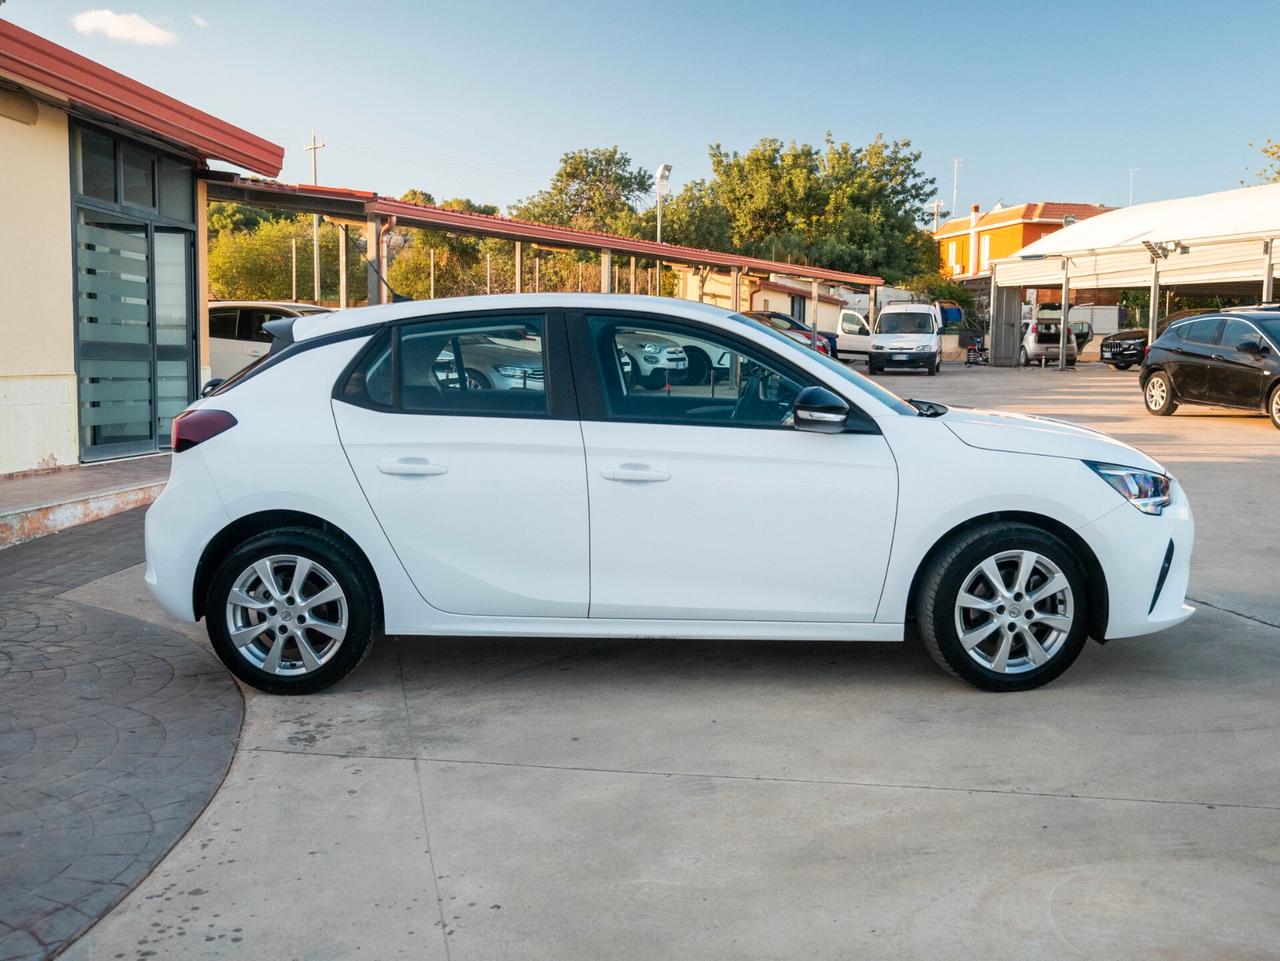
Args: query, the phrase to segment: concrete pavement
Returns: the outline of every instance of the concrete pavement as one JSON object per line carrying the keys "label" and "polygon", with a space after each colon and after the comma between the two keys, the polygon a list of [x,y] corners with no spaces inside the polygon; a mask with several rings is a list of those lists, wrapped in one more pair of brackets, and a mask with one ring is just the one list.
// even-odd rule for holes
{"label": "concrete pavement", "polygon": [[[939,378],[884,378],[899,393],[953,402],[966,398],[1081,420],[1135,439],[1183,477],[1200,521],[1191,592],[1217,605],[1163,636],[1089,646],[1065,677],[1039,692],[991,697],[944,678],[917,645],[389,639],[338,689],[302,699],[247,694],[244,735],[227,781],[187,836],[121,905],[67,952],[68,959],[186,957],[545,959],[654,958],[1081,958],[1256,959],[1280,957],[1280,792],[1278,676],[1280,669],[1271,521],[1246,508],[1273,499],[1280,436],[1263,420],[1217,414],[1156,420],[1143,413],[1131,374],[948,370]],[[135,569],[114,572],[75,591],[77,601],[165,623]]]}

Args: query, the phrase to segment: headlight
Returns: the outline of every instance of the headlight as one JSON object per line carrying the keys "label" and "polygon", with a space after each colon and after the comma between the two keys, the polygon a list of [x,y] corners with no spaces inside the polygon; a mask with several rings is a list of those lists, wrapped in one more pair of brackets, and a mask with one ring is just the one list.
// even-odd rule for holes
{"label": "headlight", "polygon": [[644,352],[653,354],[660,353],[662,349],[660,346],[652,343],[642,343],[639,348]]}
{"label": "headlight", "polygon": [[917,351],[929,351],[933,348],[929,345],[919,345],[914,349]]}
{"label": "headlight", "polygon": [[888,349],[886,345],[878,343],[873,345],[873,350],[883,351]]}
{"label": "headlight", "polygon": [[1171,502],[1170,492],[1171,482],[1167,475],[1112,464],[1084,461],[1087,466],[1138,509],[1146,514],[1159,515]]}
{"label": "headlight", "polygon": [[495,369],[499,375],[508,378],[520,378],[532,375],[537,368],[517,366],[497,366]]}

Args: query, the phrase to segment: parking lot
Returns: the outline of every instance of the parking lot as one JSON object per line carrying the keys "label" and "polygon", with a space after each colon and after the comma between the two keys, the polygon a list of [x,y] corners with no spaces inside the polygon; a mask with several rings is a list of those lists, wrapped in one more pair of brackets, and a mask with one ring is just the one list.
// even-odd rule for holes
{"label": "parking lot", "polygon": [[[941,675],[918,645],[440,639],[387,639],[350,679],[323,695],[277,699],[244,689],[245,721],[227,779],[193,827],[141,885],[64,955],[74,959],[225,956],[229,944],[256,957],[517,959],[684,958],[1271,958],[1280,954],[1280,806],[1275,685],[1280,627],[1273,545],[1280,533],[1273,497],[1280,474],[1280,436],[1265,419],[1194,408],[1160,420],[1144,413],[1134,372],[969,369],[949,364],[940,376],[884,375],[880,381],[902,395],[1054,416],[1099,428],[1148,450],[1181,478],[1196,510],[1198,538],[1190,593],[1201,609],[1189,623],[1156,637],[1089,646],[1071,671],[1047,688],[1019,695],[986,695]],[[204,648],[203,629],[171,623],[146,595],[140,558],[61,596],[68,602],[179,632]],[[965,484],[939,463],[938,485]]]}

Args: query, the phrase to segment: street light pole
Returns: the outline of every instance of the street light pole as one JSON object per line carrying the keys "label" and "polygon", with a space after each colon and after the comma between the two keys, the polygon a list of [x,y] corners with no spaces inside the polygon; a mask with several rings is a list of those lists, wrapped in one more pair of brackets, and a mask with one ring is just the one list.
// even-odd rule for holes
{"label": "street light pole", "polygon": [[[320,265],[319,238],[320,216],[318,213],[313,215],[313,245],[314,301],[318,303],[321,296]],[[310,143],[303,146],[311,153],[312,175],[312,185],[318,185],[318,169],[317,164],[318,150],[326,146],[323,142],[317,141],[316,132],[313,128]]]}
{"label": "street light pole", "polygon": [[953,216],[955,215],[958,199],[958,170],[963,164],[963,159],[957,156],[953,158],[953,185],[951,211]]}
{"label": "street light pole", "polygon": [[[669,191],[669,179],[672,168],[670,164],[663,163],[659,167],[656,175],[655,184],[657,195],[656,228],[656,242],[660,245],[662,241],[662,215],[664,198]],[[660,258],[657,263],[658,296],[661,294],[661,275],[662,263]]]}
{"label": "street light pole", "polygon": [[1129,195],[1128,206],[1132,206],[1134,198],[1134,174],[1141,168],[1128,168],[1129,178]]}

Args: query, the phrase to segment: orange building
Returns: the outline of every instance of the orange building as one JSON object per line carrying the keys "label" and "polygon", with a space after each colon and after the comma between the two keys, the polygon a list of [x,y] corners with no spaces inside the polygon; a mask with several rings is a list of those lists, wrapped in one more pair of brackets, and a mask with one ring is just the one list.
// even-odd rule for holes
{"label": "orange building", "polygon": [[939,245],[940,269],[945,276],[961,282],[990,277],[989,264],[991,260],[1010,256],[1041,237],[1062,228],[1067,219],[1082,220],[1104,212],[1110,208],[1092,204],[1048,202],[1035,202],[1006,207],[998,205],[987,213],[981,213],[978,205],[973,205],[969,216],[948,220],[933,234]]}

